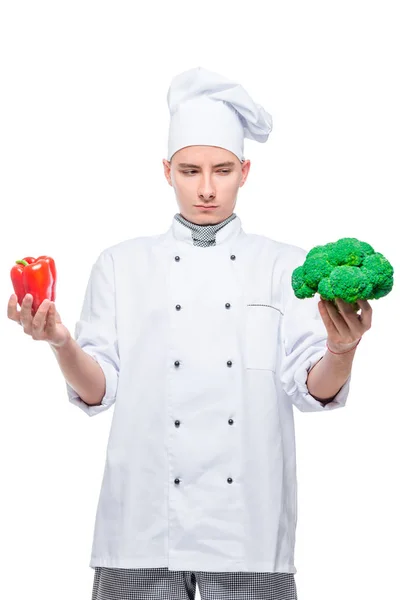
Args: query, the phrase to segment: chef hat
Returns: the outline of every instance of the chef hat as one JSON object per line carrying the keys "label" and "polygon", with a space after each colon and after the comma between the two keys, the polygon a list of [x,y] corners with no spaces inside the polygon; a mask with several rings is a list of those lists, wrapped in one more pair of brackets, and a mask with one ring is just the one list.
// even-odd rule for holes
{"label": "chef hat", "polygon": [[243,143],[244,137],[260,142],[266,142],[272,127],[272,117],[260,105],[256,104],[240,84],[229,80],[216,73],[198,67],[186,71],[173,78],[168,91],[167,98],[170,114],[170,120],[168,144],[168,160],[181,148],[192,145],[207,145],[221,147],[227,149],[236,155],[240,161],[244,161],[243,150]]}

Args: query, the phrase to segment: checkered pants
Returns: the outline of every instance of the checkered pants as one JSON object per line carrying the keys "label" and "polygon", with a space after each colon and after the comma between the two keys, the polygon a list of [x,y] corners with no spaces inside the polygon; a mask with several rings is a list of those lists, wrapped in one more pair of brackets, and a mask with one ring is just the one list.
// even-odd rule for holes
{"label": "checkered pants", "polygon": [[296,584],[293,573],[240,572],[171,571],[166,567],[129,569],[117,568],[95,567],[92,596],[92,600],[195,600],[196,582],[200,593],[201,600],[297,600]]}

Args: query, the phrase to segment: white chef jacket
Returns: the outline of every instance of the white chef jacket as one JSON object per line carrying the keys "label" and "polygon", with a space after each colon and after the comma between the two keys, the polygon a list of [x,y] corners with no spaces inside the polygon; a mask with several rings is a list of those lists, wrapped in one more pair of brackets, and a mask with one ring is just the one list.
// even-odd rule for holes
{"label": "white chef jacket", "polygon": [[245,233],[238,215],[216,232],[216,246],[194,246],[190,229],[174,218],[166,233],[125,240],[102,251],[92,267],[81,314],[75,328],[75,338],[80,347],[97,361],[105,373],[106,389],[100,406],[88,406],[67,382],[68,399],[91,417],[114,406],[95,524],[90,567],[141,568],[167,567],[171,570],[295,572],[294,553],[297,512],[296,459],[293,406],[302,411],[327,411],[346,405],[351,375],[333,400],[325,405],[309,394],[306,382],[308,371],[326,352],[327,333],[317,307],[319,297],[298,300],[291,287],[291,272],[304,261],[306,250],[261,235]]}

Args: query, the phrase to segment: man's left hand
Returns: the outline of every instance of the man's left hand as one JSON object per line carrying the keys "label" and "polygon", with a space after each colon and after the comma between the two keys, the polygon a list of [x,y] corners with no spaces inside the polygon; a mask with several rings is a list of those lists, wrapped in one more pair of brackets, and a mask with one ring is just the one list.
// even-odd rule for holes
{"label": "man's left hand", "polygon": [[318,306],[320,314],[326,328],[328,335],[328,344],[330,349],[335,352],[344,352],[354,346],[366,331],[370,329],[372,318],[372,308],[368,301],[364,300],[356,300],[361,309],[361,313],[355,312],[352,304],[346,302],[339,298],[335,298],[338,308],[330,301],[320,299]]}

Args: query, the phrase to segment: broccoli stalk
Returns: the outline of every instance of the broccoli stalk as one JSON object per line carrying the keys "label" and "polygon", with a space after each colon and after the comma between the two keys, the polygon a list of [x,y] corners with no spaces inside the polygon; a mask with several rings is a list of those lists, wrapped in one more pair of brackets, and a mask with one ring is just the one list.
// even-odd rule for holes
{"label": "broccoli stalk", "polygon": [[316,246],[309,251],[303,264],[295,269],[292,274],[292,287],[296,296],[302,299],[312,297],[318,292],[322,299],[332,301],[338,309],[335,298],[340,298],[351,304],[356,312],[360,309],[357,300],[378,299],[388,294],[392,290],[394,269],[390,263],[381,253],[375,252],[372,246],[355,238],[342,238],[337,241],[324,245]]}

